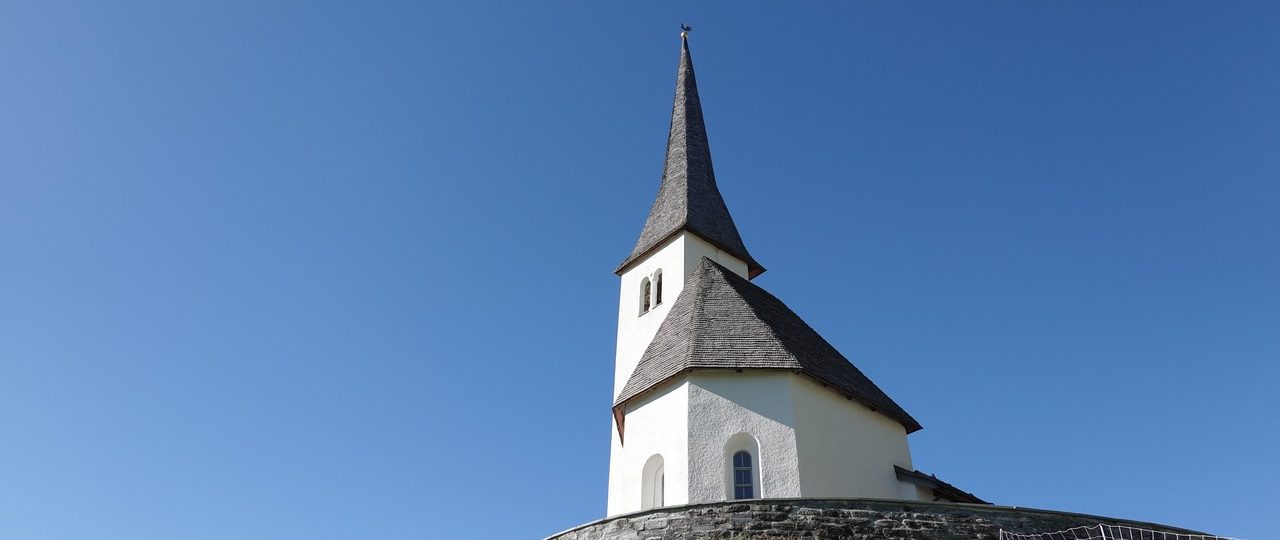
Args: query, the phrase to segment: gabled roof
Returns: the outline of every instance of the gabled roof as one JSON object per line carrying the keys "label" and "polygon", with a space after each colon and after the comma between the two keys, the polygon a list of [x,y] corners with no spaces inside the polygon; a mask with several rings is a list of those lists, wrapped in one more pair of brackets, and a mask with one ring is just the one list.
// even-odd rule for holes
{"label": "gabled roof", "polygon": [[635,261],[681,230],[688,230],[746,263],[752,278],[765,270],[748,252],[731,217],[717,186],[691,58],[686,37],[682,37],[682,47],[663,175],[659,191],[634,249],[615,272],[619,274]]}
{"label": "gabled roof", "polygon": [[713,261],[703,258],[688,280],[615,402],[615,417],[620,417],[621,407],[629,400],[684,372],[695,369],[786,369],[806,374],[849,398],[855,399],[902,424],[909,434],[922,428],[914,419],[781,301],[763,289]]}

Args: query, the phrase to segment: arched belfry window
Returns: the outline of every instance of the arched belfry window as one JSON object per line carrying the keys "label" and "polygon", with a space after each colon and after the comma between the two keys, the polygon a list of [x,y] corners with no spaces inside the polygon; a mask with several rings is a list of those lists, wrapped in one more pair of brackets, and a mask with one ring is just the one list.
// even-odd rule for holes
{"label": "arched belfry window", "polygon": [[641,291],[640,314],[647,313],[651,307],[651,283],[648,277],[641,280]]}
{"label": "arched belfry window", "polygon": [[656,273],[654,279],[654,305],[656,306],[662,304],[662,291],[663,293],[662,284],[662,272],[660,268]]}
{"label": "arched belfry window", "polygon": [[751,454],[743,449],[734,453],[732,458],[733,464],[733,485],[734,499],[751,499],[755,498],[753,463]]}

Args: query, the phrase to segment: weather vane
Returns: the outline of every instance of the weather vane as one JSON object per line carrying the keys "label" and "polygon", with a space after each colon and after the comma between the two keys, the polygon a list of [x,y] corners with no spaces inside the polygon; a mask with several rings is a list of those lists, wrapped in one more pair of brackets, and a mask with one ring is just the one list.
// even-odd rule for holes
{"label": "weather vane", "polygon": [[682,38],[687,37],[688,33],[694,29],[683,22],[680,26],[682,31],[681,36]]}

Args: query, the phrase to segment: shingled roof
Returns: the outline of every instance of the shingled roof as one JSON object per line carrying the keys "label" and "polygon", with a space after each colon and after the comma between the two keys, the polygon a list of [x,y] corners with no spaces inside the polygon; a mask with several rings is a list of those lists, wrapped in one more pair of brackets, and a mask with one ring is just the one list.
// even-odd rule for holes
{"label": "shingled roof", "polygon": [[783,369],[803,373],[845,395],[901,423],[909,434],[923,427],[781,301],[763,289],[713,261],[703,258],[688,280],[615,402],[615,417],[620,417],[623,405],[629,400],[684,372],[695,369]]}
{"label": "shingled roof", "polygon": [[730,215],[716,183],[687,37],[682,37],[682,47],[663,176],[657,197],[652,206],[640,236],[632,252],[614,272],[620,274],[630,265],[682,230],[686,229],[748,264],[748,276],[754,277],[764,271],[763,267],[749,254]]}
{"label": "shingled roof", "polygon": [[932,500],[945,500],[964,503],[992,505],[992,503],[986,501],[969,492],[965,492],[955,486],[938,479],[936,475],[926,474],[918,470],[908,470],[894,464],[895,472],[897,479],[906,482],[931,490],[935,498]]}

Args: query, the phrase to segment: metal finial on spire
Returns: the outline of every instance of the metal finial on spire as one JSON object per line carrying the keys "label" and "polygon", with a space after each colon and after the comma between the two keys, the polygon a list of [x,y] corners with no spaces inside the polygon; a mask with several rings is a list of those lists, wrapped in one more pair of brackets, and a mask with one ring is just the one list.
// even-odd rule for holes
{"label": "metal finial on spire", "polygon": [[680,26],[682,31],[680,36],[683,38],[687,37],[688,33],[694,29],[683,22]]}

